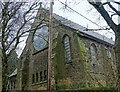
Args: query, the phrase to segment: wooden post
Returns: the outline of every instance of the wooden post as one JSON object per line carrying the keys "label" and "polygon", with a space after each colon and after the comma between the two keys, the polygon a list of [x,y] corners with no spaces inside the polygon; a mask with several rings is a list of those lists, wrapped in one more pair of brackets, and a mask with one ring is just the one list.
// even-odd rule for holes
{"label": "wooden post", "polygon": [[50,11],[49,15],[50,13],[49,20],[49,41],[48,54],[48,73],[47,86],[47,90],[50,91],[51,89],[51,66],[52,58],[51,60],[52,52],[52,20],[53,6],[53,2],[55,1],[51,0],[50,1],[50,8],[49,13]]}

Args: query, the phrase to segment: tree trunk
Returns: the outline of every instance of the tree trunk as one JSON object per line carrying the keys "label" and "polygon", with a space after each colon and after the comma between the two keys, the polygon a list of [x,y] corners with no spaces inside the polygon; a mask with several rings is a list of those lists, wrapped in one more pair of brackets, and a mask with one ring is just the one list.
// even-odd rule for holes
{"label": "tree trunk", "polygon": [[120,32],[118,32],[114,35],[116,35],[116,38],[114,48],[115,55],[116,61],[117,73],[117,77],[118,79],[117,80],[116,89],[120,91]]}
{"label": "tree trunk", "polygon": [[6,92],[7,90],[8,77],[8,65],[7,61],[8,63],[8,58],[7,57],[3,57],[2,62],[2,92]]}

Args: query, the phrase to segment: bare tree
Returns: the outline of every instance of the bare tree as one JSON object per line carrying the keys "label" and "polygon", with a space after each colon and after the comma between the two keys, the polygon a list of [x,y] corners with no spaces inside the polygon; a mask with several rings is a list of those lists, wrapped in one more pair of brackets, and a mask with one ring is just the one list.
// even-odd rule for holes
{"label": "bare tree", "polygon": [[42,20],[37,23],[37,25],[33,28],[35,29],[28,30],[30,29],[33,22],[36,17],[36,14],[41,5],[41,2],[36,0],[36,1],[32,3],[22,2],[0,2],[0,23],[1,37],[2,41],[1,42],[1,46],[0,48],[2,52],[2,91],[5,92],[6,92],[7,85],[8,79],[8,59],[13,51],[16,50],[17,46],[21,43],[21,38],[26,36],[26,34],[27,34],[31,31],[33,31],[37,29],[41,25],[45,18],[42,17]]}
{"label": "bare tree", "polygon": [[[118,75],[117,87],[116,87],[119,91],[120,89],[120,24],[115,23],[115,22],[112,17],[115,15],[116,15],[120,16],[120,11],[117,9],[116,8],[113,4],[115,4],[120,5],[120,2],[119,1],[115,1],[111,0],[111,3],[110,0],[106,0],[106,2],[101,2],[101,0],[93,0],[95,1],[91,0],[88,0],[88,1],[101,15],[107,23],[111,29],[115,32],[115,40],[114,49],[116,58],[116,62]],[[109,10],[108,12],[105,8],[105,5],[108,5],[109,7],[112,11],[112,13],[110,17]]]}

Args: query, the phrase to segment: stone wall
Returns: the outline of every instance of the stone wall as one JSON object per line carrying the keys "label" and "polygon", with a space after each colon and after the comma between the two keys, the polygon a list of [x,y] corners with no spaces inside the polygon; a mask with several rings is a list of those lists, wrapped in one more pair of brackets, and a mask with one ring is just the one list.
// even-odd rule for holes
{"label": "stone wall", "polygon": [[[109,50],[112,50],[112,55],[113,53],[113,51],[111,47],[105,45],[87,38],[78,34],[71,29],[62,26],[55,29],[60,32],[57,34],[56,32],[57,37],[53,39],[53,44],[52,51],[53,49],[52,62],[52,80],[53,78],[55,83],[52,83],[52,89],[56,90],[61,89],[80,89],[88,87],[88,88],[97,87],[113,87],[115,83],[115,73],[114,69],[115,69],[114,57],[109,57],[108,54]],[[29,75],[27,82],[28,81],[25,88],[27,90],[46,90],[47,86],[47,81],[43,79],[44,75],[44,70],[47,70],[47,48],[43,50],[38,52],[34,52],[34,49],[32,45],[29,49],[30,49],[29,55],[29,65],[28,64],[24,63],[25,68],[29,69],[27,72],[28,77]],[[65,53],[63,42],[63,36],[67,34],[70,38],[70,44],[72,61],[70,63],[66,63],[65,57]],[[93,42],[95,45],[97,50],[96,55],[97,61],[94,61],[94,62],[91,60],[90,47]],[[42,72],[42,82],[40,76],[40,72]],[[38,79],[36,79],[36,73],[38,73]],[[35,78],[34,83],[33,82],[33,73]],[[27,65],[29,66],[27,67],[26,65]],[[25,71],[22,72],[25,73]]]}
{"label": "stone wall", "polygon": [[17,66],[18,61],[17,54],[15,51],[13,51],[8,60],[8,75],[12,74],[16,68]]}
{"label": "stone wall", "polygon": [[[113,87],[115,83],[115,63],[114,57],[109,57],[108,55],[109,49],[113,55],[110,56],[114,56],[114,53],[112,48],[110,47],[95,41],[87,38],[82,35],[76,33],[75,30],[70,29],[66,27],[62,26],[63,27],[59,28],[59,34],[57,42],[56,50],[54,54],[55,54],[55,61],[53,61],[55,64],[54,69],[55,67],[56,88],[59,89],[80,89],[86,87],[99,87],[97,86],[104,87],[106,86]],[[65,58],[63,42],[63,38],[66,34],[70,37],[71,53],[72,58],[72,62],[68,64],[67,62],[66,64]],[[93,63],[92,64],[91,57],[92,57],[90,54],[90,47],[92,43],[94,43],[97,49],[96,55],[97,61],[96,61]]]}

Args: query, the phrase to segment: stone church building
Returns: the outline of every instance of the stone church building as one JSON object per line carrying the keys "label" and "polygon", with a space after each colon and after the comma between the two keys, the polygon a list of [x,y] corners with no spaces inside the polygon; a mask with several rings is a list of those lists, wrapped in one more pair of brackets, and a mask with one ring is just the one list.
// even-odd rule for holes
{"label": "stone church building", "polygon": [[[95,32],[87,30],[87,28],[81,26],[73,22],[55,14],[53,14],[53,35],[52,42],[53,40],[52,49],[51,78],[51,86],[52,90],[73,89],[95,88],[96,87],[113,87],[115,86],[116,78],[115,73],[116,69],[115,64],[116,64],[114,56],[113,46],[114,42],[110,39]],[[12,90],[47,90],[47,73],[48,51],[48,30],[49,24],[48,20],[49,16],[48,11],[44,10],[45,9],[40,9],[34,22],[31,29],[35,28],[37,24],[41,23],[41,24],[37,30],[31,31],[30,32],[26,42],[26,45],[19,59],[19,62],[17,68],[9,77],[9,89]],[[45,20],[41,22],[42,18],[43,19]]]}

